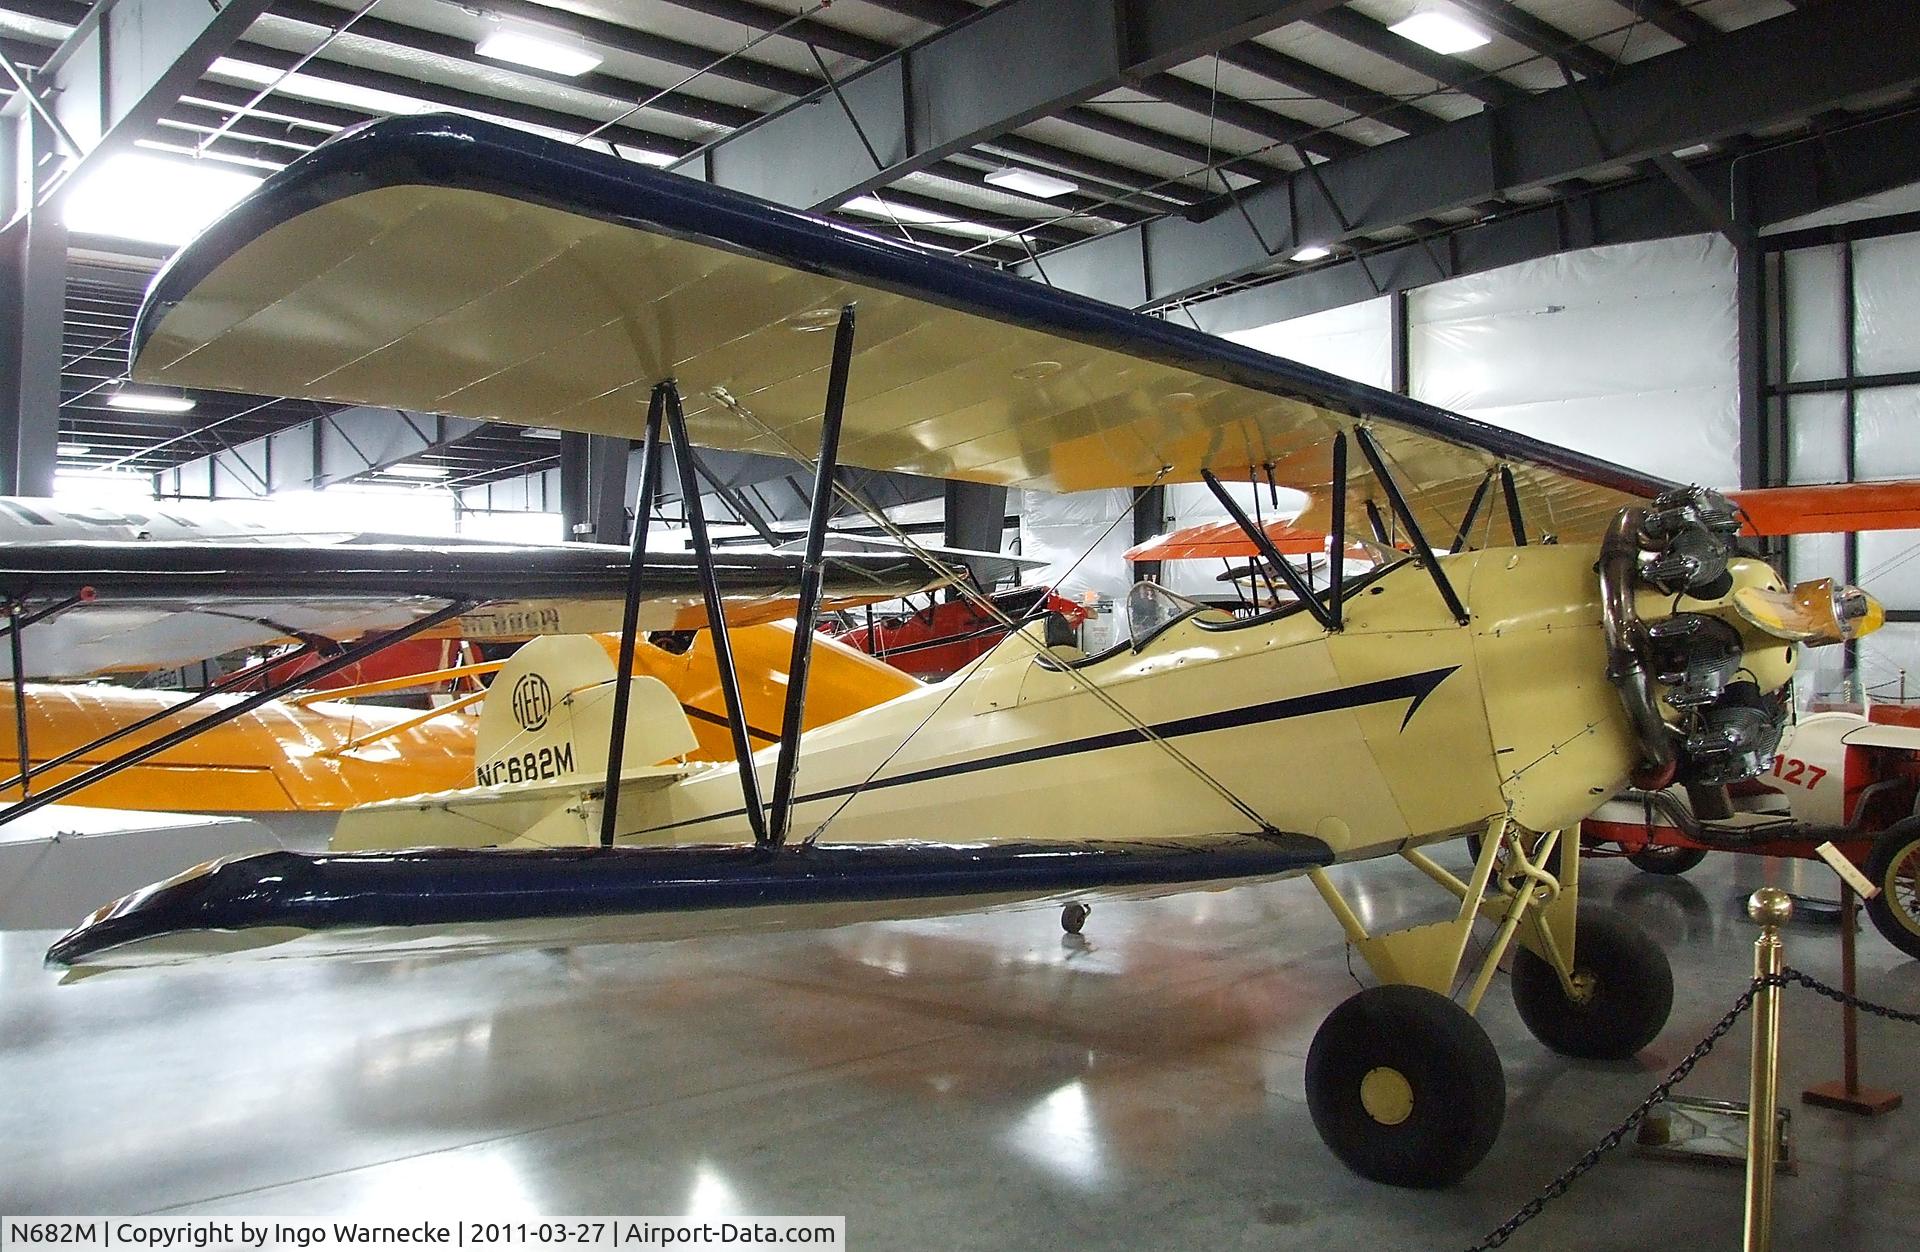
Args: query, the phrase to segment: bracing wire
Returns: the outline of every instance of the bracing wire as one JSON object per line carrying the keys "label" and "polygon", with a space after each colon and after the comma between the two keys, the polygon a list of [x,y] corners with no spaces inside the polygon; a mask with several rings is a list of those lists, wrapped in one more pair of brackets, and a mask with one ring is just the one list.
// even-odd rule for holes
{"label": "bracing wire", "polygon": [[[1020,628],[1020,624],[976,588],[964,573],[947,565],[885,516],[884,512],[859,493],[836,481],[835,494],[864,514],[902,546],[952,583],[977,610],[1003,626],[1040,656],[1046,652],[1045,646]],[[1060,672],[1118,716],[1147,741],[1155,745],[1264,833],[1273,830],[1270,824],[1234,792],[1147,725],[1099,685],[1070,666],[1063,666]],[[806,453],[732,397],[720,401],[780,445],[799,465],[809,466],[813,463]],[[1160,485],[1171,468],[1163,466],[1146,489]],[[824,829],[824,825],[805,842],[812,842]],[[1119,523],[1117,518],[1106,533]]]}

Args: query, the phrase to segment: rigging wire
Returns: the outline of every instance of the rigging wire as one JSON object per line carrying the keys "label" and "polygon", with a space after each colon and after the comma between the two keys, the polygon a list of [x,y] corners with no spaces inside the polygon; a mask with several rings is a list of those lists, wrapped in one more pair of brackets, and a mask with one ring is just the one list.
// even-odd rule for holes
{"label": "rigging wire", "polygon": [[[1014,619],[972,585],[971,580],[941,561],[860,494],[835,481],[836,494],[872,519],[882,530],[934,570],[953,581],[955,589],[978,610],[1003,626],[1033,649],[1036,655],[1046,654],[1045,646],[1028,635]],[[1108,692],[1071,666],[1063,666],[1060,672],[1115,713],[1147,741],[1153,743],[1256,826],[1260,832],[1271,832],[1272,826],[1235,793],[1138,718]],[[714,397],[784,448],[787,455],[803,466],[811,465],[811,459],[780,432],[772,428],[733,397]],[[1144,491],[1161,484],[1172,467],[1163,467]],[[812,842],[825,829],[824,825],[805,841]],[[1107,533],[1119,524],[1116,518]]]}

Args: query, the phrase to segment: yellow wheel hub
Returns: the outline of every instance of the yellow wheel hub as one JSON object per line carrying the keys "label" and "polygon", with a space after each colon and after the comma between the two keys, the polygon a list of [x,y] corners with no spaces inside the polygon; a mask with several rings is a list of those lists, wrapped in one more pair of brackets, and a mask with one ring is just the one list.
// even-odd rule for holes
{"label": "yellow wheel hub", "polygon": [[1382,1066],[1372,1069],[1363,1077],[1360,1087],[1362,1105],[1369,1116],[1382,1125],[1392,1126],[1400,1124],[1411,1116],[1414,1103],[1413,1090],[1407,1078],[1397,1069]]}

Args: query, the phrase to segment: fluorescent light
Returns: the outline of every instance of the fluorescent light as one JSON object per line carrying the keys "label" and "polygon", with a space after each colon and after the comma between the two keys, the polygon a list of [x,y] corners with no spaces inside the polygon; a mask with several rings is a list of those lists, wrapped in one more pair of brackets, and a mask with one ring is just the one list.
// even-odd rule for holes
{"label": "fluorescent light", "polygon": [[882,201],[872,196],[858,196],[840,206],[843,211],[875,217],[891,223],[895,221],[906,224],[937,225],[951,233],[991,240],[995,240],[1009,235],[1007,230],[958,219],[949,214],[927,210],[913,205]]}
{"label": "fluorescent light", "polygon": [[447,478],[451,472],[443,467],[409,463],[402,463],[385,467],[377,472],[385,475],[426,480]]}
{"label": "fluorescent light", "polygon": [[89,454],[93,449],[88,445],[61,442],[57,444],[56,451],[59,457],[80,457]]}
{"label": "fluorescent light", "polygon": [[665,168],[678,162],[681,158],[673,155],[625,145],[614,145],[618,154],[637,163],[657,168]]}
{"label": "fluorescent light", "polygon": [[110,157],[97,171],[83,175],[68,195],[64,214],[70,231],[169,245],[185,244],[262,182],[261,177],[213,162],[172,159],[127,151]]}
{"label": "fluorescent light", "polygon": [[187,413],[195,408],[195,402],[186,396],[123,389],[110,394],[106,399],[107,405],[120,409],[144,412],[171,414]]}
{"label": "fluorescent light", "polygon": [[1422,10],[1389,27],[1392,32],[1438,53],[1449,54],[1462,52],[1486,45],[1490,42],[1490,37],[1478,29],[1447,13],[1434,10]]}
{"label": "fluorescent light", "polygon": [[1291,261],[1304,263],[1325,259],[1331,255],[1332,251],[1329,246],[1320,244],[1309,244],[1301,247],[1290,256]]}
{"label": "fluorescent light", "polygon": [[1715,149],[1713,144],[1708,142],[1701,142],[1673,151],[1671,155],[1675,158],[1683,160],[1712,153]]}
{"label": "fluorescent light", "polygon": [[999,187],[1044,199],[1051,199],[1079,189],[1077,184],[1060,178],[1019,168],[1003,168],[985,174],[985,182]]}
{"label": "fluorescent light", "polygon": [[563,434],[559,430],[543,428],[524,428],[521,433],[524,438],[544,440],[560,440]]}
{"label": "fluorescent light", "polygon": [[482,56],[549,71],[570,77],[577,77],[599,66],[603,60],[601,56],[577,44],[504,27],[495,30],[476,44],[476,51]]}

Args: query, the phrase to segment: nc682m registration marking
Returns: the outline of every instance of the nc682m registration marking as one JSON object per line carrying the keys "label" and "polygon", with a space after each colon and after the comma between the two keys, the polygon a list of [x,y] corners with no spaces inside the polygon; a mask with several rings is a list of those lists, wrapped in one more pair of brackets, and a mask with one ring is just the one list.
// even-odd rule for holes
{"label": "nc682m registration marking", "polygon": [[575,771],[573,746],[570,742],[557,746],[547,746],[521,754],[503,757],[476,767],[477,783],[482,786],[491,786],[503,783],[519,783],[550,780]]}

